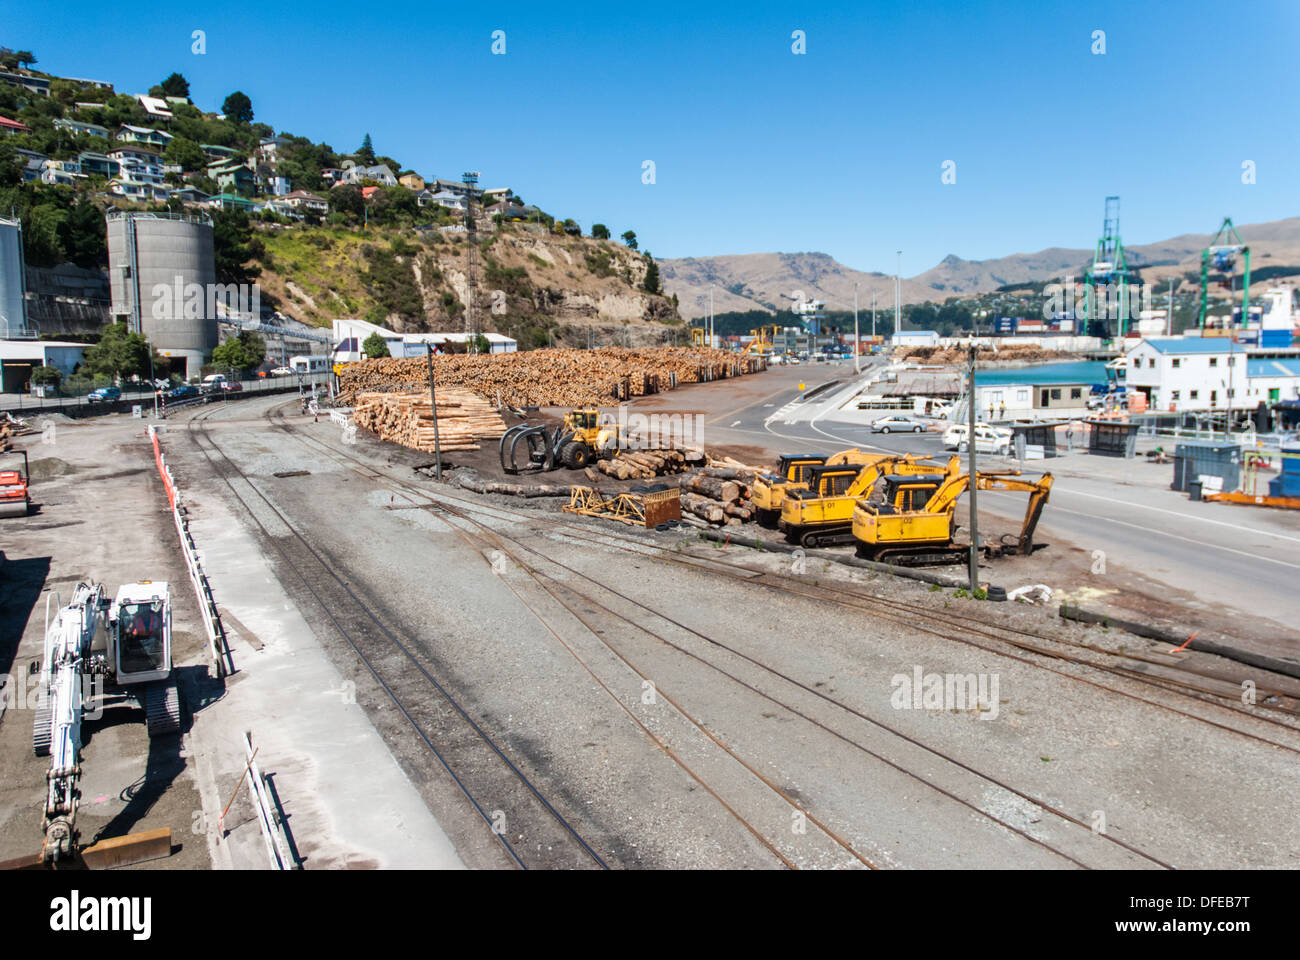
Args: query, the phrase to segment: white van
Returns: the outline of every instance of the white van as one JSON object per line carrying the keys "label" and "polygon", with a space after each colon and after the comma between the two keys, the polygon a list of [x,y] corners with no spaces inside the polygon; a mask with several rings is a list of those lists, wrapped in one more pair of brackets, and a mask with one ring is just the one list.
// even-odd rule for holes
{"label": "white van", "polygon": [[213,374],[204,377],[200,386],[200,391],[204,393],[216,392],[222,390],[226,386],[227,377],[223,374]]}
{"label": "white van", "polygon": [[[1002,456],[1008,455],[1011,451],[1013,434],[1009,429],[993,427],[985,423],[976,423],[976,451],[982,453],[995,453]],[[968,448],[968,439],[969,427],[965,424],[955,424],[944,435],[943,441],[945,449],[953,449],[964,453]]]}

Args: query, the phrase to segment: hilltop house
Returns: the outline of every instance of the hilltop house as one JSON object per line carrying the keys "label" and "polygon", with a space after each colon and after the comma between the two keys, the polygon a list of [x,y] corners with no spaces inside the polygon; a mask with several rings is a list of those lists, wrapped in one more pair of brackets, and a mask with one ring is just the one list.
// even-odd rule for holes
{"label": "hilltop house", "polygon": [[236,160],[218,161],[208,165],[207,170],[208,177],[215,181],[223,191],[248,194],[255,190],[255,176],[246,163]]}
{"label": "hilltop house", "polygon": [[397,178],[385,163],[371,166],[354,165],[343,171],[342,182],[355,185],[366,179],[372,179],[385,186],[394,186],[399,184]]}
{"label": "hilltop house", "polygon": [[110,192],[118,196],[140,200],[168,200],[169,192],[165,186],[161,159],[157,153],[140,147],[123,147],[110,152],[107,159],[117,164],[117,172],[110,184]]}
{"label": "hilltop house", "polygon": [[173,138],[171,134],[159,130],[123,124],[115,136],[116,140],[126,143],[137,143],[164,149]]}
{"label": "hilltop house", "polygon": [[166,99],[143,95],[137,95],[137,98],[143,107],[150,115],[161,119],[170,120],[174,118],[173,114]]}
{"label": "hilltop house", "polygon": [[467,207],[467,202],[464,194],[442,190],[429,195],[429,202],[451,209],[463,212]]}
{"label": "hilltop house", "polygon": [[77,179],[83,179],[85,175],[82,171],[80,163],[74,160],[62,160],[48,159],[43,162],[41,181],[47,184],[72,186]]}
{"label": "hilltop house", "polygon": [[62,118],[53,119],[53,125],[58,129],[64,129],[83,134],[101,137],[108,140],[110,136],[108,128],[97,124]]}
{"label": "hilltop house", "polygon": [[426,184],[423,178],[417,174],[409,173],[398,178],[400,184],[415,192],[423,190]]}
{"label": "hilltop house", "polygon": [[318,215],[324,215],[328,213],[329,205],[326,200],[312,193],[302,190],[295,190],[279,200],[277,204],[300,212]]}
{"label": "hilltop house", "polygon": [[78,160],[82,173],[88,176],[101,176],[110,179],[117,176],[119,171],[119,164],[105,155],[90,151],[84,151],[78,155]]}
{"label": "hilltop house", "polygon": [[20,122],[0,116],[0,130],[2,130],[7,134],[12,135],[30,132],[30,128]]}
{"label": "hilltop house", "polygon": [[39,95],[48,96],[50,92],[50,79],[8,72],[0,72],[0,82],[4,82],[21,87]]}

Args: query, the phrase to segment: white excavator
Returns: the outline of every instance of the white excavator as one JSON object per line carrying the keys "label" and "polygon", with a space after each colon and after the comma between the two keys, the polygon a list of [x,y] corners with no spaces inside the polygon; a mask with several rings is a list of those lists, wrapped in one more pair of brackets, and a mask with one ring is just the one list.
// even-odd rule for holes
{"label": "white excavator", "polygon": [[73,859],[77,851],[76,811],[78,806],[83,716],[89,710],[114,702],[134,701],[143,708],[150,738],[177,733],[181,727],[179,693],[172,671],[172,626],[168,584],[163,581],[140,581],[122,586],[111,602],[102,584],[77,584],[71,602],[50,616],[51,601],[58,602],[57,594],[47,595],[46,624],[43,658],[32,670],[38,673],[33,739],[34,754],[51,758],[44,815],[44,841],[41,859],[50,864]]}

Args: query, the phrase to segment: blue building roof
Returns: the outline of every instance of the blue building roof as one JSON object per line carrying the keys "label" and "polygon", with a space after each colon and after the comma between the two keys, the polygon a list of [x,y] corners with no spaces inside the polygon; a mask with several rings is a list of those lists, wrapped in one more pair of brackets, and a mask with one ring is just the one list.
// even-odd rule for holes
{"label": "blue building roof", "polygon": [[1143,341],[1162,354],[1219,354],[1231,352],[1244,352],[1245,348],[1243,344],[1233,344],[1228,337],[1194,337],[1185,339],[1171,338],[1154,338]]}
{"label": "blue building roof", "polygon": [[1247,378],[1268,377],[1284,377],[1289,376],[1300,377],[1300,358],[1247,358]]}

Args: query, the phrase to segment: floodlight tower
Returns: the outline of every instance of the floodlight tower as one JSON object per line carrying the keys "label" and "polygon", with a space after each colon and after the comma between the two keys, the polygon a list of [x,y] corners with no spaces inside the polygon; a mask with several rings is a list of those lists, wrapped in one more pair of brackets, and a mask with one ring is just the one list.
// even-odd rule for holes
{"label": "floodlight tower", "polygon": [[1098,301],[1098,286],[1105,288],[1114,286],[1118,295],[1118,334],[1121,338],[1125,335],[1128,316],[1128,288],[1132,275],[1128,267],[1119,229],[1119,196],[1108,196],[1105,201],[1105,217],[1102,236],[1097,242],[1093,263],[1085,272],[1084,334],[1088,333],[1088,322],[1098,320],[1104,321],[1106,312]]}
{"label": "floodlight tower", "polygon": [[[1201,328],[1205,326],[1208,304],[1209,273],[1212,265],[1216,273],[1228,275],[1229,280],[1235,280],[1233,274],[1238,256],[1242,256],[1244,269],[1242,285],[1241,326],[1246,326],[1249,322],[1250,248],[1245,244],[1230,218],[1225,216],[1222,224],[1207,248],[1201,252],[1201,294],[1198,323]],[[1219,241],[1235,239],[1235,243],[1224,243]]]}

